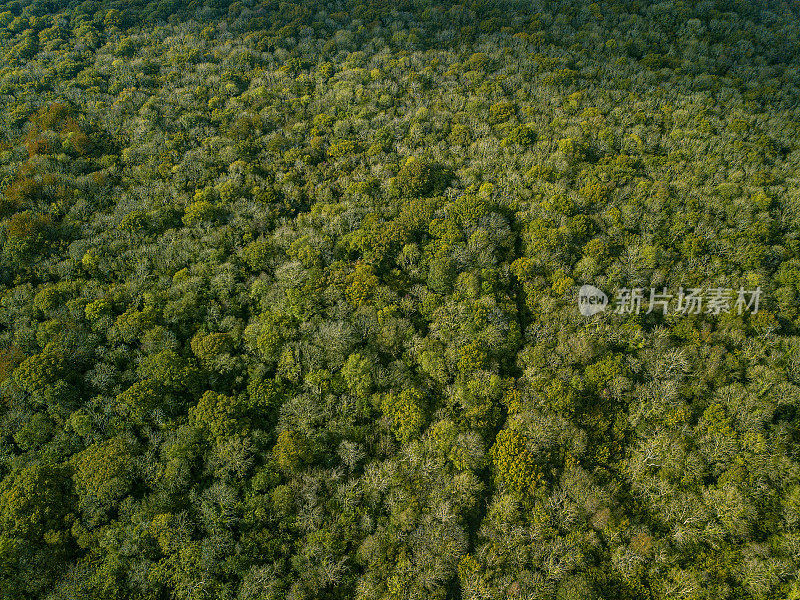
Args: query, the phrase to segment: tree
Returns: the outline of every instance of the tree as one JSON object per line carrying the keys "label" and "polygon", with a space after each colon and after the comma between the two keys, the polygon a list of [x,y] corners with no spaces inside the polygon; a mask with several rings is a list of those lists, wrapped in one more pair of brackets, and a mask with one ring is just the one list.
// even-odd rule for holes
{"label": "tree", "polygon": [[397,185],[400,192],[403,196],[415,198],[440,194],[449,184],[453,176],[449,170],[443,167],[415,157],[409,157],[397,173]]}
{"label": "tree", "polygon": [[51,218],[47,215],[37,214],[31,211],[24,211],[15,214],[9,220],[5,228],[5,242],[3,248],[4,253],[12,263],[21,267],[46,250],[54,232]]}
{"label": "tree", "polygon": [[102,442],[95,443],[73,457],[75,490],[90,522],[102,518],[111,511],[126,494],[130,491],[135,474],[133,459],[135,450],[132,444],[122,437],[118,436]]}
{"label": "tree", "polygon": [[55,584],[62,564],[70,559],[74,551],[74,544],[70,532],[70,526],[74,516],[75,500],[72,490],[69,468],[65,465],[37,463],[16,471],[4,478],[0,485],[0,587],[4,598],[23,595],[39,595]]}
{"label": "tree", "polygon": [[313,459],[312,447],[308,439],[303,433],[298,431],[284,430],[279,435],[273,450],[276,462],[281,469],[288,473],[294,472]]}
{"label": "tree", "polygon": [[423,394],[417,389],[406,389],[399,393],[390,393],[383,396],[381,403],[381,410],[389,419],[395,434],[399,441],[406,443],[411,439],[418,436],[425,423],[425,417],[423,411]]}
{"label": "tree", "polygon": [[491,451],[496,476],[499,482],[505,485],[512,491],[522,496],[533,494],[542,474],[534,456],[530,450],[525,436],[514,428],[505,428],[499,432]]}

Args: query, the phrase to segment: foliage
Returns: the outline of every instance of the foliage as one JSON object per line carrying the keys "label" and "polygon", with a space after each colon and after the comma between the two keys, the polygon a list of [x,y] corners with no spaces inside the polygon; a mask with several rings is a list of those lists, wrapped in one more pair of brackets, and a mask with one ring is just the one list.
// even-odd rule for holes
{"label": "foliage", "polygon": [[[764,600],[800,597],[800,428],[800,230],[797,6],[778,2],[594,2],[581,0],[444,3],[428,0],[352,2],[0,1],[0,129],[0,599],[315,599],[459,598]],[[760,311],[665,315],[660,310],[582,317],[575,300],[584,283],[604,289],[762,288]]]}

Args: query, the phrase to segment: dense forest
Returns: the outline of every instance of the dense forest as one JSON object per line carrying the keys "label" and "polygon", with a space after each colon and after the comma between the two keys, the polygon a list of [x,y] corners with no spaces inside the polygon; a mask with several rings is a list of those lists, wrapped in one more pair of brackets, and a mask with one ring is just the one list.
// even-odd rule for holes
{"label": "dense forest", "polygon": [[[774,0],[560,0],[192,1],[24,0],[0,4],[0,600],[98,600],[491,600],[799,600],[800,583],[800,3]],[[578,290],[588,284],[602,290],[649,289],[761,289],[760,310],[578,312]]]}

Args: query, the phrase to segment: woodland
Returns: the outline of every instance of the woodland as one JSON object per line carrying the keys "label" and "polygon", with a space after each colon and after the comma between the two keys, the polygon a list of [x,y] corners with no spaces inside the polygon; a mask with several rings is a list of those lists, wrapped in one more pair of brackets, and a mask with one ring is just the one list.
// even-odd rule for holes
{"label": "woodland", "polygon": [[[799,600],[800,585],[800,3],[774,0],[530,0],[220,1],[22,0],[0,5],[0,600]],[[599,314],[587,318],[578,311],[578,289],[587,284],[603,289],[761,288],[758,312]]]}

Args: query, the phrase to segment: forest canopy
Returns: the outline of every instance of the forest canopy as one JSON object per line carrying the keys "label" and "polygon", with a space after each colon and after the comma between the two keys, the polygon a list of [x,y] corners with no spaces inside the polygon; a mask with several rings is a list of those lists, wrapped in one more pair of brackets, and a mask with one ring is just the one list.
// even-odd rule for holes
{"label": "forest canopy", "polygon": [[[522,598],[542,600],[767,600],[800,598],[800,77],[800,7],[780,0],[440,2],[436,0],[185,1],[0,1],[0,558],[0,599],[467,600]],[[584,284],[603,290],[760,289],[759,310],[580,314],[577,294]]]}

